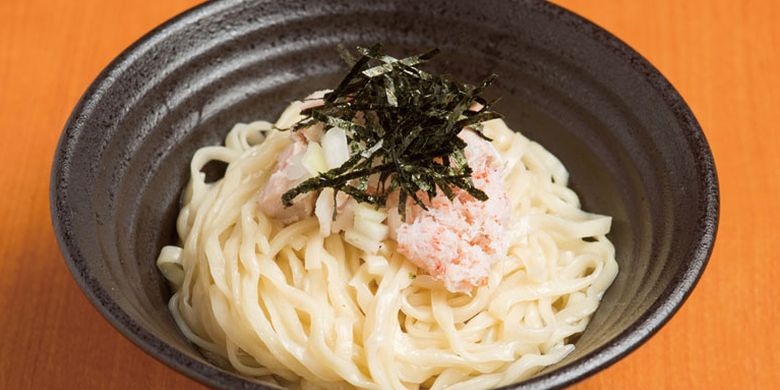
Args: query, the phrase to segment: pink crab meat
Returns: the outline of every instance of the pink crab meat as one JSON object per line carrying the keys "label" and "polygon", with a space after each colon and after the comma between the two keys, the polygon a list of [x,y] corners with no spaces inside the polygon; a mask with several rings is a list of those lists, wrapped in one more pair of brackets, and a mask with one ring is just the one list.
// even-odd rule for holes
{"label": "pink crab meat", "polygon": [[[402,221],[397,212],[398,195],[388,201],[390,236],[397,241],[397,250],[409,260],[437,279],[441,279],[447,289],[454,292],[469,292],[473,287],[485,285],[493,261],[506,253],[506,228],[511,209],[502,178],[503,162],[492,145],[471,130],[463,130],[458,136],[466,142],[465,154],[472,171],[473,184],[488,195],[488,201],[479,201],[463,190],[454,189],[455,197],[451,202],[440,189],[433,199],[421,196],[426,203],[427,211],[408,200],[406,221]],[[286,208],[281,202],[282,194],[307,178],[305,170],[301,165],[301,158],[306,151],[309,142],[317,142],[323,133],[322,125],[316,125],[291,134],[292,143],[278,155],[276,167],[259,196],[258,205],[263,213],[286,224],[311,216],[314,208],[315,194],[311,193],[298,197],[292,206]],[[303,100],[302,109],[322,104],[322,97],[326,91],[319,91]],[[347,202],[341,202],[340,211]]]}
{"label": "pink crab meat", "polygon": [[305,141],[296,139],[280,153],[277,159],[277,166],[260,193],[258,200],[259,209],[267,216],[280,221],[286,225],[304,218],[312,213],[315,199],[312,193],[301,196],[296,199],[292,206],[286,208],[280,199],[284,193],[305,179],[302,167],[296,167],[295,158],[300,158],[306,150]]}
{"label": "pink crab meat", "polygon": [[469,130],[463,130],[459,135],[467,144],[465,152],[469,165],[473,169],[472,178],[475,186],[485,192],[489,199],[485,201],[479,201],[463,190],[455,189],[455,197],[451,202],[441,190],[429,201],[423,195],[428,211],[408,201],[406,220],[402,222],[397,212],[397,199],[388,205],[390,230],[397,243],[397,250],[415,264],[434,277],[443,281],[446,288],[454,292],[467,292],[476,286],[485,285],[493,260],[506,253],[506,227],[510,213],[510,203],[503,184],[502,175],[503,166],[499,155],[490,143]]}
{"label": "pink crab meat", "polygon": [[[310,141],[316,141],[321,135],[323,126],[319,124],[296,132],[290,132],[291,143],[281,152],[277,158],[276,168],[261,191],[258,198],[258,204],[260,211],[266,215],[279,221],[286,225],[302,219],[312,214],[316,197],[314,193],[310,193],[297,197],[291,207],[285,207],[280,199],[284,193],[300,183],[307,178],[305,169],[301,163],[301,159],[306,150]],[[328,91],[324,90],[315,92],[305,98],[301,103],[300,110],[324,104],[322,98]]]}

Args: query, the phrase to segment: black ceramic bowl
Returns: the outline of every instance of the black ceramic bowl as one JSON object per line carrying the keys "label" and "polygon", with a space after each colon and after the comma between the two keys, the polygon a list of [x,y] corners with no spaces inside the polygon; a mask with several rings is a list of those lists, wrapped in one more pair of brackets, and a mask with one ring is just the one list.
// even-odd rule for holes
{"label": "black ceramic bowl", "polygon": [[412,0],[354,1],[313,0],[261,1],[226,0],[201,5],[152,31],[114,60],[84,94],[65,127],[54,160],[51,188],[52,217],[61,248],[72,274],[90,300],[115,327],[149,354],[187,375],[212,386],[235,388],[265,388],[261,384],[209,364],[180,333],[166,307],[169,292],[154,263],[161,246],[175,241],[174,224],[180,192],[188,178],[188,163],[197,147],[220,143],[233,123],[276,118],[289,101],[334,84],[345,70],[333,47],[340,42],[348,46],[384,41],[391,52],[401,55],[437,47],[443,52],[431,66],[473,83],[493,71],[500,76],[492,92],[505,98],[497,109],[506,115],[508,123],[557,154],[571,172],[571,182],[587,210],[615,217],[611,236],[621,270],[570,357],[518,386],[530,388],[557,387],[575,382],[617,361],[657,331],[681,305],[701,275],[713,245],[719,209],[717,180],[710,149],[690,109],[668,81],[640,55],[600,27],[555,5],[536,1],[456,1],[425,3]]}

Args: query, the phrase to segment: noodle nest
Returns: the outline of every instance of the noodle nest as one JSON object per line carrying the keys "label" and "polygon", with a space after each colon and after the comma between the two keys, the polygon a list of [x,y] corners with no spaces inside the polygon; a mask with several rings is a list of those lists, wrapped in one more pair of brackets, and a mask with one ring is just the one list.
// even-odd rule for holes
{"label": "noodle nest", "polygon": [[[368,253],[344,240],[344,234],[321,235],[315,215],[284,227],[258,210],[257,196],[275,167],[277,155],[290,143],[288,133],[275,130],[271,123],[262,121],[234,126],[222,146],[205,146],[196,152],[190,164],[190,178],[176,226],[181,245],[163,247],[157,265],[173,288],[168,307],[185,336],[216,364],[249,377],[291,388],[484,389],[515,383],[564,358],[574,349],[569,338],[582,332],[617,272],[613,246],[607,238],[612,218],[582,211],[577,194],[567,187],[568,173],[559,160],[542,146],[509,129],[500,119],[485,123],[485,131],[505,162],[504,181],[513,212],[509,229],[509,251],[494,262],[486,285],[474,289],[471,294],[451,293],[395,251],[392,239],[383,240],[377,253]],[[228,163],[224,178],[209,184],[200,169],[214,159]],[[282,116],[298,114],[295,103]]]}

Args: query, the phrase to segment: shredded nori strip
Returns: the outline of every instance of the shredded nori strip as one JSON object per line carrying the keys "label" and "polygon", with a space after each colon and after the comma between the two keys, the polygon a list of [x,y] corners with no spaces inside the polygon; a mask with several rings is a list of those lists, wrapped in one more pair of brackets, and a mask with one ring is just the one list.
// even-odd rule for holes
{"label": "shredded nori strip", "polygon": [[[306,109],[301,113],[306,117],[291,129],[295,131],[323,122],[325,129],[340,127],[346,132],[351,154],[350,158],[340,166],[308,179],[283,194],[282,201],[285,206],[291,206],[298,195],[329,187],[352,196],[358,201],[383,206],[392,192],[399,190],[398,212],[405,217],[406,199],[410,198],[423,209],[428,209],[419,194],[426,194],[429,201],[435,196],[438,187],[451,201],[454,196],[453,188],[460,188],[478,200],[487,200],[487,195],[473,185],[470,168],[464,154],[465,142],[456,135],[466,126],[488,141],[482,131],[481,122],[502,117],[491,109],[496,101],[489,102],[480,95],[497,78],[493,73],[476,87],[461,83],[447,76],[428,73],[419,67],[439,53],[438,48],[419,55],[398,59],[382,53],[380,43],[368,48],[358,47],[358,59],[341,45],[338,49],[339,54],[352,69],[333,91],[325,95],[323,105]],[[376,174],[376,188],[368,188],[369,178]],[[477,110],[471,108],[476,102],[483,107]]]}

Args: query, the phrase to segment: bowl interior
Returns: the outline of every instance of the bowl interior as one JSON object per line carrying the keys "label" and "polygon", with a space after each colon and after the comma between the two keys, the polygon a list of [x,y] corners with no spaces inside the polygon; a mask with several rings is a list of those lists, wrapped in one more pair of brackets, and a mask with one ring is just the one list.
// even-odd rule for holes
{"label": "bowl interior", "polygon": [[460,1],[425,5],[412,1],[386,1],[373,4],[298,0],[274,3],[225,1],[202,6],[158,29],[128,50],[99,77],[76,109],[61,140],[52,178],[53,215],[61,244],[77,281],[108,319],[145,350],[187,374],[216,386],[246,386],[245,379],[211,366],[180,333],[166,307],[169,292],[154,263],[161,247],[176,241],[174,227],[180,193],[188,178],[188,163],[197,147],[220,143],[234,123],[276,118],[288,103],[315,90],[333,86],[346,69],[335,52],[335,45],[386,43],[390,52],[403,55],[438,47],[443,51],[430,67],[474,83],[492,72],[500,76],[490,94],[504,98],[496,109],[505,114],[508,124],[555,153],[570,171],[571,183],[586,210],[613,216],[612,238],[621,271],[571,355],[526,384],[532,386],[562,385],[577,379],[622,356],[657,329],[684,299],[703,267],[713,239],[717,209],[717,188],[708,147],[685,103],[660,75],[638,55],[603,30],[555,6],[536,2]]}

